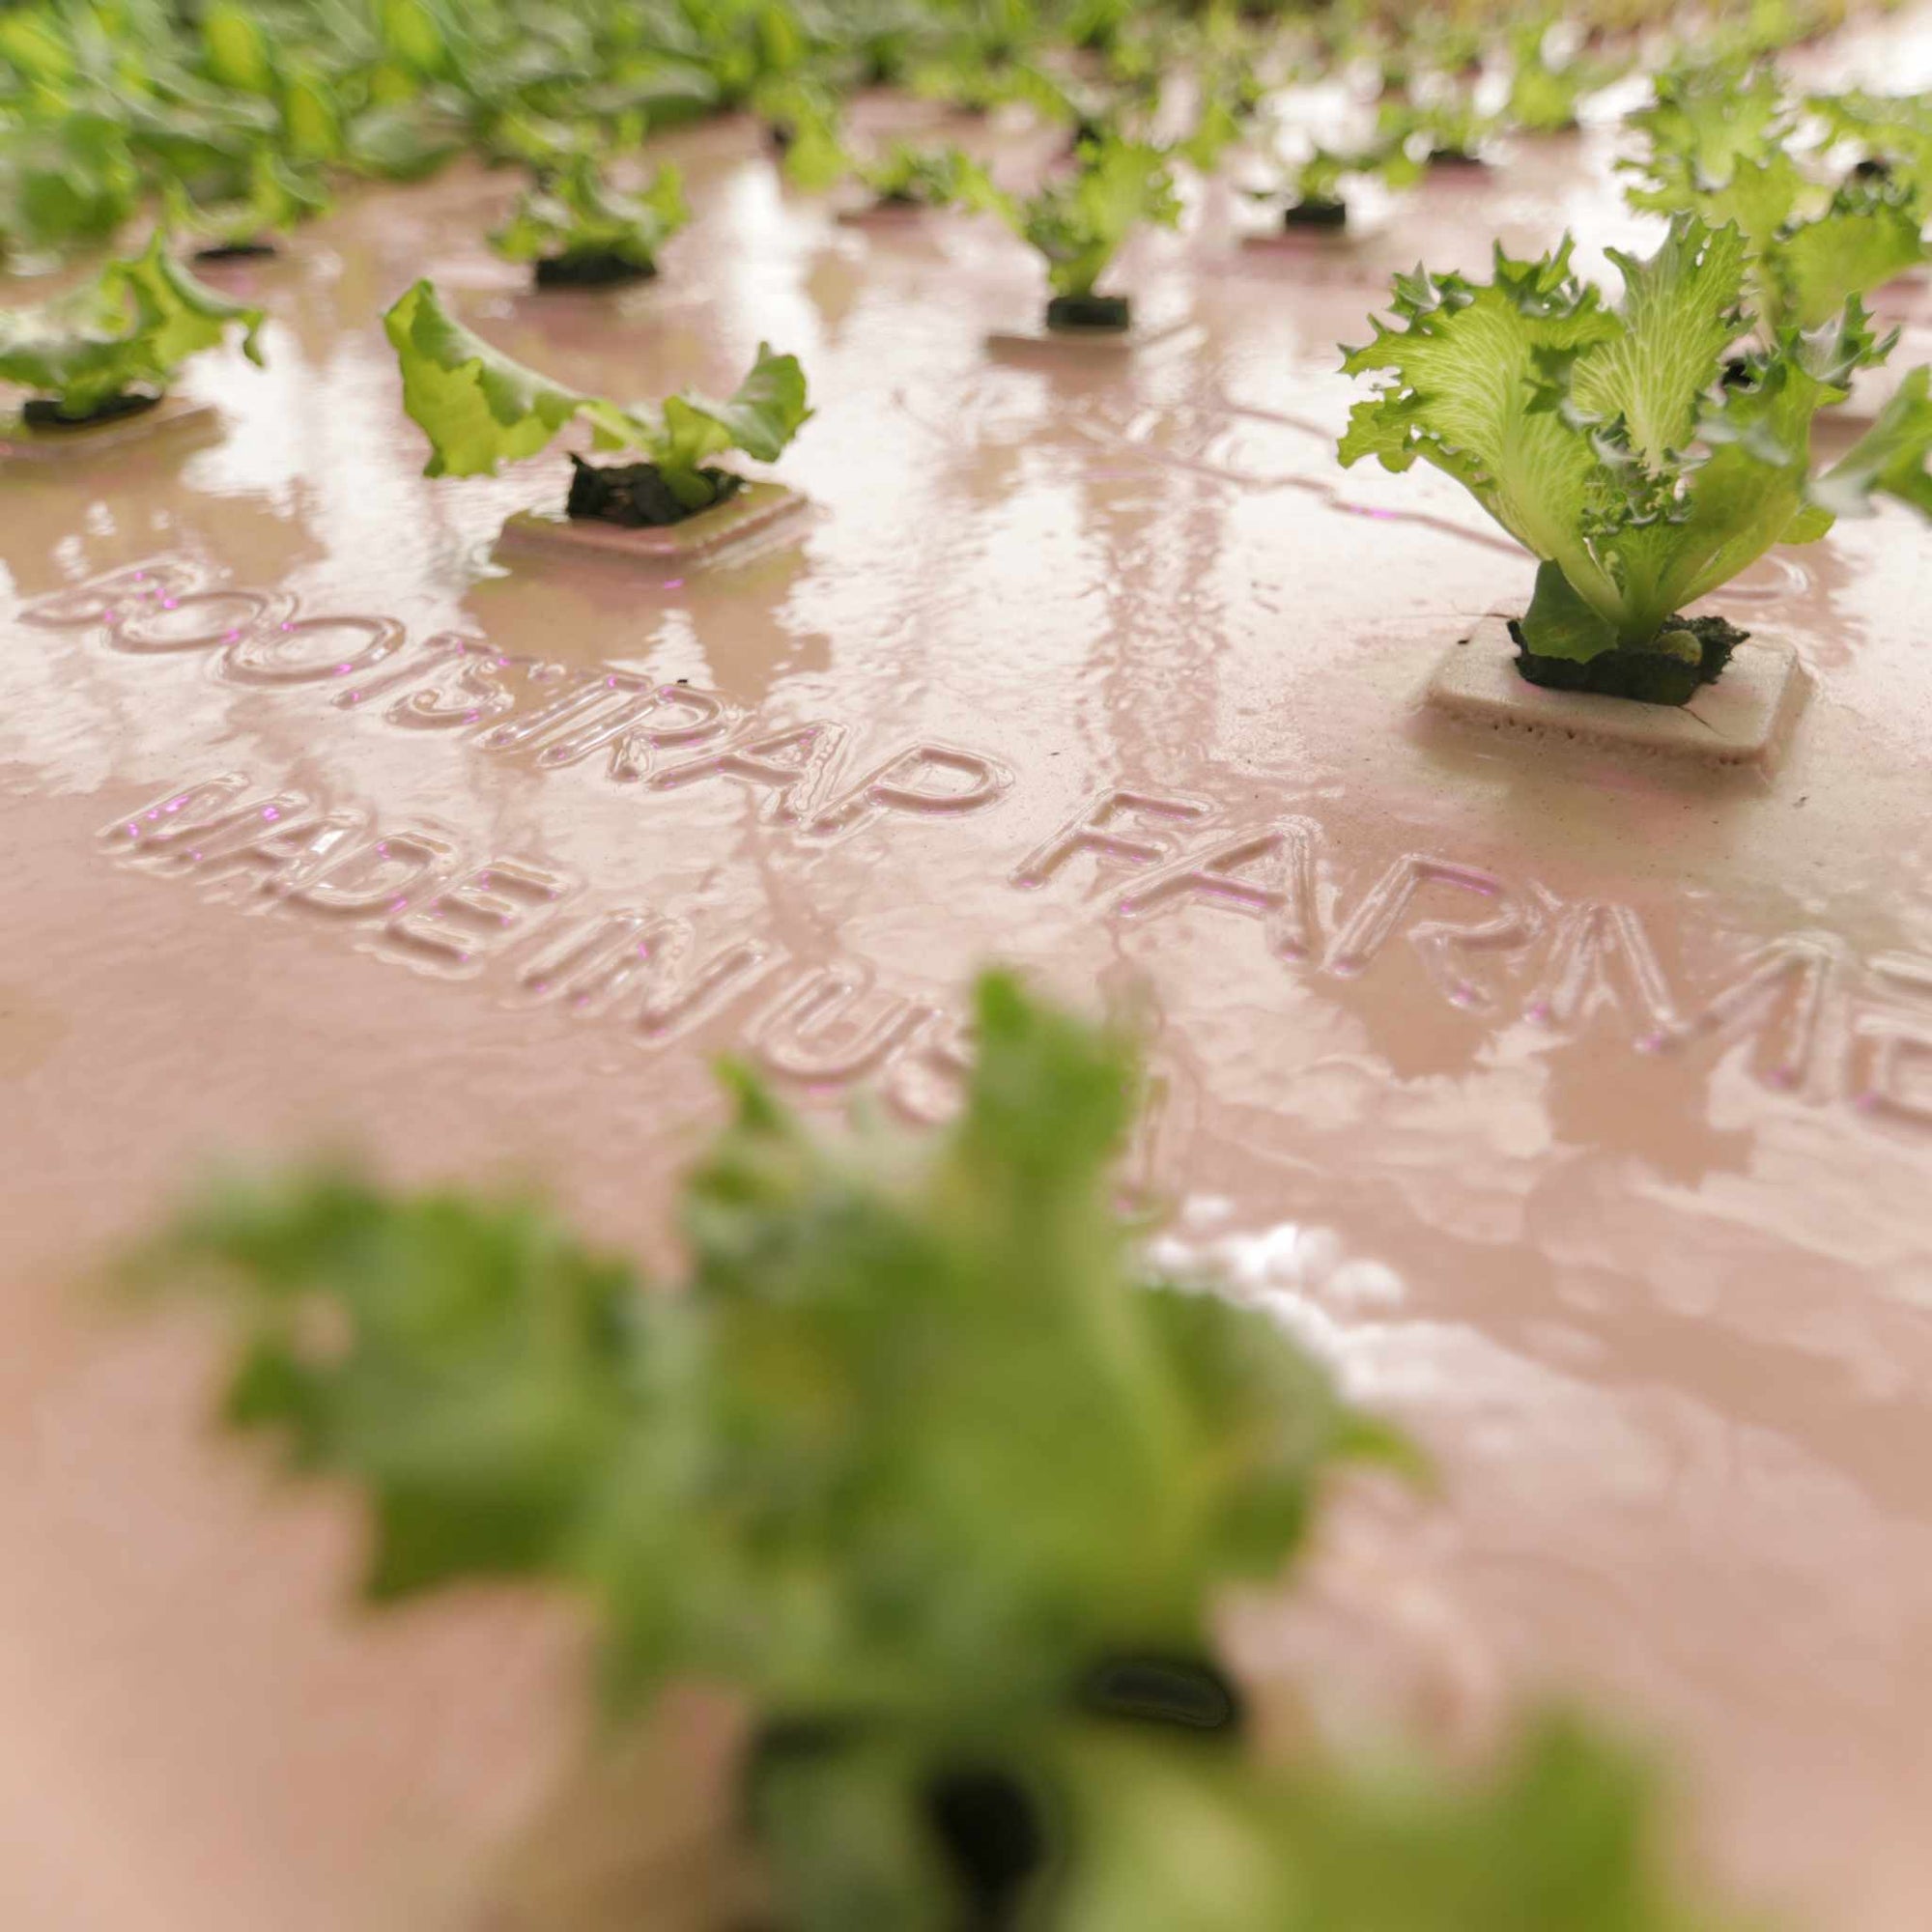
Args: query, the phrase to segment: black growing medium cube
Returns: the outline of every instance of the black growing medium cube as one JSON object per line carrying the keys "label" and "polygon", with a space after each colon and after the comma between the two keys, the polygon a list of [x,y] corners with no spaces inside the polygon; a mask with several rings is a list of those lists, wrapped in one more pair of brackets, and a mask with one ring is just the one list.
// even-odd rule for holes
{"label": "black growing medium cube", "polygon": [[609,287],[650,279],[658,273],[655,264],[639,262],[611,250],[584,250],[537,259],[534,268],[534,283],[539,289]]}
{"label": "black growing medium cube", "polygon": [[1049,328],[1112,332],[1123,332],[1131,327],[1131,300],[1126,296],[1057,295],[1049,300],[1046,310],[1046,325]]}
{"label": "black growing medium cube", "polygon": [[629,528],[658,527],[677,524],[727,500],[744,487],[744,479],[736,473],[714,466],[699,472],[714,492],[709,502],[694,507],[686,505],[669,489],[659,468],[648,462],[604,466],[590,464],[572,453],[573,474],[565,512],[570,519],[599,521]]}
{"label": "black growing medium cube", "polygon": [[211,243],[197,248],[191,257],[196,264],[219,264],[224,262],[271,258],[281,253],[278,244],[269,239],[258,238]]}
{"label": "black growing medium cube", "polygon": [[1716,681],[1728,665],[1734,649],[1750,635],[1718,616],[1672,617],[1659,634],[1688,633],[1697,645],[1697,657],[1657,649],[1613,648],[1584,662],[1535,655],[1525,647],[1519,621],[1511,618],[1508,629],[1519,649],[1515,668],[1526,681],[1544,688],[1621,697],[1657,705],[1683,706],[1703,687]]}
{"label": "black growing medium cube", "polygon": [[[961,1932],[1012,1932],[1027,1896],[1077,1849],[1064,1799],[1037,1765],[985,1748],[963,1755],[940,1752],[914,1771],[917,1800],[959,1904]],[[1204,1749],[1232,1749],[1241,1741],[1245,1714],[1238,1690],[1215,1664],[1201,1657],[1124,1654],[1099,1662],[1073,1687],[1072,1705],[1093,1719],[1199,1734]],[[824,1714],[801,1719],[768,1720],[756,1731],[741,1776],[741,1817],[754,1838],[770,1823],[770,1798],[784,1777],[805,1775],[880,1734],[878,1719],[851,1714]]]}
{"label": "black growing medium cube", "polygon": [[21,405],[20,418],[28,428],[39,431],[82,429],[136,415],[156,407],[164,399],[160,393],[130,390],[107,399],[90,411],[78,415],[65,413],[56,398],[31,397]]}
{"label": "black growing medium cube", "polygon": [[1345,227],[1348,216],[1347,204],[1341,201],[1322,198],[1307,198],[1289,205],[1283,212],[1283,227],[1291,230],[1300,228],[1330,230]]}

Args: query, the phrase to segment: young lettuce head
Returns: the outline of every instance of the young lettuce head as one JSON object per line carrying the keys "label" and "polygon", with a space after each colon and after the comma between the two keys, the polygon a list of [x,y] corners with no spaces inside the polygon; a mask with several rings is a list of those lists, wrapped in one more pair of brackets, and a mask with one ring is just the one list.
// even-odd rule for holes
{"label": "young lettuce head", "polygon": [[[804,374],[796,358],[760,346],[753,367],[732,396],[723,403],[688,394],[671,395],[661,406],[624,405],[563,386],[501,354],[447,314],[432,283],[423,279],[407,291],[384,316],[384,328],[398,356],[407,412],[429,437],[432,452],[425,473],[432,476],[489,474],[504,463],[535,456],[573,419],[588,423],[598,451],[637,450],[651,474],[651,494],[665,514],[611,520],[670,522],[710,507],[741,488],[742,479],[710,460],[734,449],[765,463],[778,459],[810,415]],[[576,490],[596,488],[582,479],[609,473],[581,464]]]}
{"label": "young lettuce head", "polygon": [[58,417],[74,423],[101,413],[124,397],[165,394],[181,365],[191,355],[221,344],[232,325],[242,327],[243,353],[258,365],[262,359],[258,338],[266,317],[260,308],[230,300],[195,278],[168,252],[165,235],[157,232],[140,255],[108,263],[94,280],[36,307],[0,311],[0,378],[53,403]]}
{"label": "young lettuce head", "polygon": [[592,153],[577,152],[561,156],[543,181],[525,193],[508,224],[490,236],[492,249],[509,261],[536,263],[539,280],[606,280],[653,275],[663,247],[690,219],[679,171],[668,163],[657,168],[648,185],[639,194],[625,193],[609,182]]}
{"label": "young lettuce head", "polygon": [[0,108],[0,260],[14,252],[59,251],[108,242],[137,209],[141,192],[141,173],[122,116],[80,107],[43,119],[19,116],[9,128],[10,103]]}
{"label": "young lettuce head", "polygon": [[270,148],[257,149],[249,161],[247,191],[241,199],[205,206],[194,203],[177,180],[167,182],[163,193],[171,229],[204,252],[256,249],[327,210],[330,194],[320,177],[293,167]]}
{"label": "young lettuce head", "polygon": [[982,206],[992,190],[982,166],[956,147],[927,149],[896,140],[873,157],[852,161],[852,171],[878,205],[941,209],[962,202]]}
{"label": "young lettuce head", "polygon": [[1501,119],[1479,108],[1471,94],[1451,86],[1429,94],[1427,99],[1385,101],[1377,113],[1376,139],[1382,146],[1402,149],[1418,171],[1439,164],[1476,164],[1485,160],[1485,150],[1501,130]]}
{"label": "young lettuce head", "polygon": [[[1356,405],[1339,450],[1345,466],[1372,455],[1397,472],[1423,459],[1456,479],[1540,562],[1534,597],[1519,630],[1530,657],[1588,663],[1605,652],[1685,654],[1684,607],[1714,592],[1776,544],[1822,536],[1855,477],[1864,491],[1914,498],[1900,480],[1932,442],[1921,415],[1891,413],[1825,478],[1813,484],[1809,448],[1812,417],[1844,396],[1856,370],[1883,359],[1891,342],[1875,340],[1857,302],[1810,332],[1785,326],[1725,381],[1726,363],[1743,329],[1747,247],[1740,231],[1679,215],[1660,250],[1646,262],[1612,252],[1625,285],[1615,306],[1570,270],[1571,241],[1538,262],[1514,262],[1498,248],[1491,283],[1418,272],[1396,281],[1394,326],[1377,320],[1372,343],[1346,353],[1346,371],[1381,378],[1379,393]],[[1872,460],[1883,429],[1884,462]]]}
{"label": "young lettuce head", "polygon": [[986,202],[1025,241],[1044,256],[1053,301],[1048,314],[1110,299],[1097,296],[1097,283],[1136,227],[1144,223],[1176,226],[1181,212],[1165,151],[1151,144],[1107,135],[1079,145],[1072,172],[1051,178],[1023,200],[995,190]]}
{"label": "young lettuce head", "polygon": [[1733,61],[1673,71],[1659,79],[1657,102],[1631,120],[1648,138],[1643,152],[1620,164],[1633,179],[1626,195],[1632,206],[1648,213],[1695,214],[1709,224],[1735,224],[1747,245],[1747,298],[1767,345],[1785,325],[1813,330],[1840,313],[1850,298],[1863,296],[1928,258],[1921,233],[1927,216],[1926,186],[1911,171],[1852,173],[1835,182],[1827,178],[1820,156],[1800,158],[1797,115],[1770,68]]}
{"label": "young lettuce head", "polygon": [[1348,187],[1350,183],[1379,181],[1386,188],[1399,190],[1412,185],[1424,171],[1401,141],[1376,141],[1358,149],[1345,150],[1308,143],[1294,159],[1279,157],[1279,185],[1247,190],[1250,200],[1281,207],[1287,226],[1344,225],[1348,214]]}

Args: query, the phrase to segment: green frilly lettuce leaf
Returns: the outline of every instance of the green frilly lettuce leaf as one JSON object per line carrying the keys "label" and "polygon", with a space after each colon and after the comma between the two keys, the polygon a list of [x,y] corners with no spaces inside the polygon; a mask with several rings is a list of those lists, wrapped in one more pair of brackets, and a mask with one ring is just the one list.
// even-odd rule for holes
{"label": "green frilly lettuce leaf", "polygon": [[385,332],[399,358],[406,411],[430,439],[433,453],[424,472],[431,476],[492,474],[504,463],[526,459],[540,452],[566,424],[592,406],[593,399],[554,383],[495,349],[447,314],[432,283],[423,279],[407,291],[384,317]]}
{"label": "green frilly lettuce leaf", "polygon": [[546,1571],[587,1591],[600,1609],[611,1687],[636,1696],[677,1675],[738,1686],[761,1711],[982,1725],[1058,1710],[1095,1662],[1135,1648],[1200,1652],[1211,1597],[1230,1579],[1272,1577],[1302,1543],[1323,1471],[1341,1459],[1405,1456],[1389,1432],[1348,1407],[1316,1367],[1266,1319],[1202,1293],[1145,1285],[1109,1180],[1131,1113],[1136,1077],[1122,1044],[1045,1009],[997,977],[979,990],[979,1057],[959,1122],[929,1148],[882,1137],[840,1146],[811,1134],[745,1071],[731,1073],[735,1118],[691,1180],[684,1208],[687,1276],[671,1293],[575,1242],[537,1208],[439,1193],[398,1198],[342,1172],[219,1192],[179,1225],[146,1266],[218,1281],[247,1336],[228,1384],[230,1420],[278,1436],[295,1467],[353,1478],[371,1498],[370,1588],[386,1595],[461,1576]]}
{"label": "green frilly lettuce leaf", "polygon": [[1822,512],[1831,516],[1863,517],[1875,513],[1874,497],[1890,497],[1932,518],[1932,473],[1928,473],[1928,456],[1932,456],[1932,369],[1922,365],[1908,372],[1890,401],[1849,451],[1809,488],[1809,500]]}
{"label": "green frilly lettuce leaf", "polygon": [[268,148],[257,150],[249,165],[247,191],[240,200],[209,206],[195,206],[178,181],[168,182],[163,198],[173,232],[200,242],[226,243],[250,242],[284,233],[327,211],[331,197],[319,174],[303,172]]}
{"label": "green frilly lettuce leaf", "polygon": [[384,316],[384,328],[399,357],[406,411],[430,439],[432,453],[425,473],[433,476],[491,474],[501,465],[534,456],[568,423],[580,417],[590,425],[600,449],[636,448],[661,469],[670,489],[699,507],[713,499],[697,469],[711,457],[735,448],[760,461],[775,461],[810,415],[805,378],[797,359],[760,345],[753,366],[732,396],[723,403],[689,394],[669,397],[660,410],[622,405],[558,384],[499,352],[448,315],[432,284],[422,280],[407,291]]}
{"label": "green frilly lettuce leaf", "polygon": [[1778,323],[1803,330],[1815,329],[1835,318],[1853,297],[1862,297],[1929,258],[1921,230],[1928,211],[1899,186],[1846,185],[1817,219],[1794,223],[1765,248],[1767,277],[1776,287],[1775,316]]}
{"label": "green frilly lettuce leaf", "polygon": [[0,311],[0,378],[57,401],[64,414],[83,417],[118,395],[144,388],[166,391],[183,361],[222,342],[232,325],[242,327],[243,350],[251,361],[262,361],[258,339],[265,318],[262,309],[231,300],[197,280],[167,251],[165,236],[157,231],[142,255],[109,263],[94,281],[36,308]]}

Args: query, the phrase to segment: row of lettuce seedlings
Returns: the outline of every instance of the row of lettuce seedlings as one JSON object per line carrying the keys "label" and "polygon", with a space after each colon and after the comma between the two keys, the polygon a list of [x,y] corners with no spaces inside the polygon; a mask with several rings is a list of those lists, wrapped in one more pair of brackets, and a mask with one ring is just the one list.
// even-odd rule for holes
{"label": "row of lettuce seedlings", "polygon": [[[1923,185],[1932,167],[1932,118],[1922,104],[1853,97],[1793,104],[1761,69],[1675,77],[1637,122],[1648,142],[1632,161],[1634,204],[1671,215],[1668,239],[1647,261],[1613,254],[1624,287],[1614,303],[1570,270],[1570,242],[1535,262],[1498,256],[1488,283],[1454,273],[1397,277],[1392,315],[1344,365],[1379,385],[1356,410],[1339,449],[1344,465],[1371,456],[1393,471],[1426,461],[1456,479],[1538,562],[1534,597],[1508,625],[1518,676],[1540,686],[1680,706],[1724,674],[1743,634],[1719,617],[1684,614],[1777,545],[1808,542],[1887,496],[1932,513],[1927,371],[1912,369],[1871,426],[1828,471],[1813,471],[1811,423],[1890,355],[1898,336],[1873,328],[1862,298],[1925,261]],[[589,426],[593,459],[574,458],[565,522],[706,535],[706,520],[744,523],[744,476],[719,457],[775,462],[811,415],[799,362],[766,348],[727,401],[679,395],[646,406],[585,394],[515,362],[460,324],[423,282],[387,313],[408,412],[432,441],[431,475],[476,475],[535,455],[572,422]],[[220,295],[181,265],[158,232],[146,250],[54,301],[0,318],[0,376],[29,387],[23,425],[43,440],[136,415],[164,397],[182,362],[238,325],[257,360],[262,311]],[[894,160],[892,193],[997,211],[1040,250],[1050,269],[1049,329],[1071,341],[1119,332],[1129,304],[1097,285],[1135,225],[1179,218],[1169,156],[1152,144],[1104,137],[1025,197],[1007,194],[956,149]],[[686,216],[681,183],[668,165],[638,194],[617,193],[582,151],[525,196],[496,242],[549,281],[580,286],[653,272],[664,241]]]}

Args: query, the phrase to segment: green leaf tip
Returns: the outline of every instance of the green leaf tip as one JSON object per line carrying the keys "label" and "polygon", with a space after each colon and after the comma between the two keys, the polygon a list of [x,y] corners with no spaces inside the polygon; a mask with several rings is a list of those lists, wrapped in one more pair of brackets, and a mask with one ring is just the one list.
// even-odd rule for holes
{"label": "green leaf tip", "polygon": [[1927,470],[1932,445],[1932,371],[1922,364],[1907,373],[1890,401],[1849,451],[1809,488],[1809,503],[1824,517],[1874,515],[1878,497],[1889,497],[1932,519],[1932,471]]}

